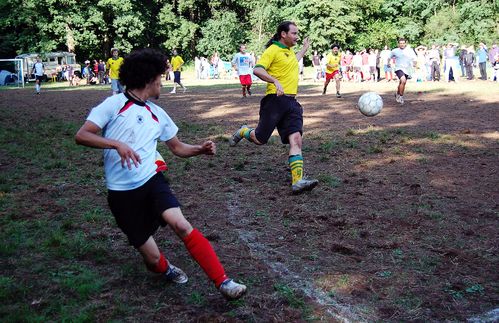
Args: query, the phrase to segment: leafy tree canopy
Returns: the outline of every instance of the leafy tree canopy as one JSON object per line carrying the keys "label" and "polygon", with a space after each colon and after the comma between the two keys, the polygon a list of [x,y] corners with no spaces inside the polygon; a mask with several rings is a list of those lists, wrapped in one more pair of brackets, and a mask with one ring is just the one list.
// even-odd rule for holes
{"label": "leafy tree canopy", "polygon": [[198,55],[210,56],[216,51],[226,60],[236,51],[239,43],[246,43],[249,49],[259,54],[264,50],[264,45],[274,33],[277,26],[282,20],[295,20],[302,36],[310,36],[312,48],[322,52],[327,51],[332,43],[338,43],[344,48],[356,50],[362,48],[380,48],[386,44],[394,47],[397,37],[404,36],[414,45],[453,41],[468,45],[497,42],[499,32],[499,2],[492,0],[333,0],[327,1],[305,0],[294,2],[279,0],[156,0],[150,1],[119,0],[0,0],[0,58],[11,58],[21,53],[63,50],[75,51],[78,60],[107,58],[112,47],[118,47],[124,54],[135,48],[148,47],[160,48],[168,53],[174,48],[178,48],[186,60]]}

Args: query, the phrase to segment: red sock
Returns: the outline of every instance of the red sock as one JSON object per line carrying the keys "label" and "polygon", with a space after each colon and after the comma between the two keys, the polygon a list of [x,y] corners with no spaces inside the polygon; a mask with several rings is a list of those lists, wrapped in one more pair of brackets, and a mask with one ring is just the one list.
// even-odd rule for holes
{"label": "red sock", "polygon": [[147,268],[151,271],[157,273],[164,273],[167,271],[168,267],[168,262],[162,253],[160,253],[160,258],[157,264],[153,265],[150,265],[146,264]]}
{"label": "red sock", "polygon": [[194,229],[187,237],[183,238],[184,243],[189,252],[207,275],[215,284],[217,288],[220,286],[223,281],[227,279],[224,269],[210,243],[197,229]]}

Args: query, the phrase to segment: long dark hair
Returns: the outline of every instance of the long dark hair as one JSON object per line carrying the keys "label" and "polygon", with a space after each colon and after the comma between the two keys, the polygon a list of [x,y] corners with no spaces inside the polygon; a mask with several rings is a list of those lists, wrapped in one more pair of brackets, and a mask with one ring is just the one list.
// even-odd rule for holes
{"label": "long dark hair", "polygon": [[273,42],[275,41],[279,41],[281,37],[281,33],[284,32],[289,32],[290,26],[291,25],[297,26],[296,25],[294,22],[290,21],[285,21],[281,23],[280,23],[277,28],[277,31],[273,36],[266,44],[266,48],[267,48],[272,45]]}

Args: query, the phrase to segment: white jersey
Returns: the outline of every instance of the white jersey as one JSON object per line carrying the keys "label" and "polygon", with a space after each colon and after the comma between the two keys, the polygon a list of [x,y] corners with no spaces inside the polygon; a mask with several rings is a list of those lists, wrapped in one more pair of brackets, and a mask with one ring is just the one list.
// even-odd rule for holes
{"label": "white jersey", "polygon": [[413,67],[413,64],[417,57],[413,49],[408,46],[407,45],[404,49],[396,48],[392,50],[391,57],[395,57],[395,71],[400,70],[404,72],[405,74],[410,75]]}
{"label": "white jersey", "polygon": [[40,62],[36,62],[33,66],[35,76],[43,76],[44,74],[44,65]]}
{"label": "white jersey", "polygon": [[159,171],[156,163],[157,157],[157,141],[167,141],[175,137],[179,129],[164,110],[152,102],[148,101],[144,104],[135,100],[126,94],[122,93],[107,98],[104,102],[92,109],[87,119],[101,128],[103,133],[103,137],[124,142],[140,156],[142,162],[136,167],[132,164],[132,170],[121,166],[121,159],[116,149],[104,149],[104,165],[107,187],[111,190],[121,191],[134,189],[143,185]]}
{"label": "white jersey", "polygon": [[252,59],[250,55],[248,54],[243,54],[239,52],[234,57],[231,64],[236,65],[237,69],[238,75],[246,75],[251,74],[251,66]]}

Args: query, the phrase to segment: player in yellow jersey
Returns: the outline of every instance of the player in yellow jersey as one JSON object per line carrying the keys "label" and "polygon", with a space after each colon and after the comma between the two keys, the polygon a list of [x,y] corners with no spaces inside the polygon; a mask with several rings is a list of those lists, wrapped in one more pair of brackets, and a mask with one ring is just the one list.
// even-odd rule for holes
{"label": "player in yellow jersey", "polygon": [[119,57],[119,53],[118,49],[114,48],[111,51],[112,57],[107,60],[106,65],[106,70],[108,75],[111,80],[111,86],[113,94],[123,93],[124,91],[123,87],[119,80],[119,71],[121,66],[123,62],[123,58]]}
{"label": "player in yellow jersey", "polygon": [[337,98],[341,98],[340,90],[340,86],[342,77],[340,69],[340,66],[342,55],[339,51],[339,45],[333,44],[331,47],[331,53],[328,54],[326,60],[326,79],[324,84],[323,93],[321,94],[325,95],[326,93],[327,87],[331,80],[335,78],[336,84],[336,94]]}
{"label": "player in yellow jersey", "polygon": [[229,141],[230,146],[234,146],[244,138],[258,145],[266,144],[276,127],[283,143],[290,144],[288,162],[291,168],[292,182],[292,193],[297,194],[311,190],[318,184],[317,180],[304,178],[303,173],[302,141],[303,125],[303,109],[296,99],[298,87],[299,71],[298,61],[303,57],[310,45],[308,38],[304,38],[302,50],[295,54],[291,47],[295,46],[298,39],[298,28],[294,22],[286,21],[278,25],[277,32],[267,44],[267,48],[254,68],[253,73],[267,83],[266,95],[260,102],[260,117],[257,128],[253,129],[244,125],[233,134]]}
{"label": "player in yellow jersey", "polygon": [[184,61],[180,55],[178,55],[178,53],[176,49],[173,50],[173,55],[171,59],[172,71],[173,69],[174,77],[174,81],[173,88],[171,92],[169,92],[173,94],[176,93],[176,84],[180,85],[180,86],[183,90],[184,93],[187,89],[181,82],[181,67],[183,66],[184,62]]}

